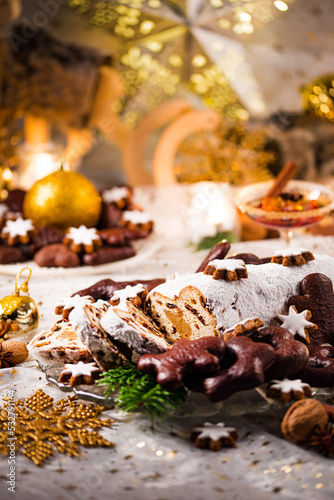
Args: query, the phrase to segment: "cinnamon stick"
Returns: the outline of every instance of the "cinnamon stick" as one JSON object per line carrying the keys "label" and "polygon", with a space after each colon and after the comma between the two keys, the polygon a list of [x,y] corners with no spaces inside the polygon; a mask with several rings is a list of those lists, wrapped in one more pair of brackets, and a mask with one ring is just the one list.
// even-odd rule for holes
{"label": "cinnamon stick", "polygon": [[266,194],[264,198],[271,197],[275,197],[279,195],[289,180],[293,178],[298,168],[297,164],[291,161],[288,161],[277,177],[275,181]]}

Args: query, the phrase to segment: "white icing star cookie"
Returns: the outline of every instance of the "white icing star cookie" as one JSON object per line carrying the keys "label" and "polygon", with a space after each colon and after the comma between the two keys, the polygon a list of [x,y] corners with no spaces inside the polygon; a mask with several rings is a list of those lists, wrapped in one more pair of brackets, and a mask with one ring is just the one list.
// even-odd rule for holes
{"label": "white icing star cookie", "polygon": [[152,219],[148,213],[137,210],[127,210],[123,212],[122,217],[123,221],[132,223],[133,224],[146,224],[152,222]]}
{"label": "white icing star cookie", "polygon": [[12,246],[20,243],[24,244],[28,244],[35,230],[32,220],[28,219],[24,219],[19,217],[15,220],[7,220],[5,225],[2,230],[1,235],[2,238],[7,239],[7,243]]}
{"label": "white icing star cookie", "polygon": [[67,245],[73,252],[78,253],[84,251],[87,253],[91,253],[98,248],[102,246],[102,240],[100,236],[97,232],[96,228],[88,228],[82,224],[79,228],[71,227],[69,229],[66,233],[63,242],[63,244]]}
{"label": "white icing star cookie", "polygon": [[196,447],[204,448],[208,448],[214,451],[219,451],[223,447],[233,447],[238,436],[236,429],[232,427],[225,427],[225,424],[221,422],[217,424],[212,424],[208,422],[205,422],[203,427],[198,427],[194,428],[191,434],[191,440],[195,442]]}
{"label": "white icing star cookie", "polygon": [[82,383],[87,384],[93,384],[95,380],[102,371],[96,366],[95,362],[89,363],[84,363],[80,361],[76,364],[65,364],[65,369],[61,373],[59,377],[59,382],[68,382],[71,387]]}
{"label": "white icing star cookie", "polygon": [[306,397],[312,397],[312,391],[310,385],[301,381],[301,379],[291,380],[285,378],[282,380],[272,380],[269,384],[267,390],[267,396],[273,398],[278,399],[282,402],[286,403],[292,400],[304,399]]}
{"label": "white icing star cookie", "polygon": [[147,295],[147,289],[140,283],[134,286],[128,285],[123,289],[116,290],[109,302],[113,305],[117,305],[118,308],[122,308],[123,310],[127,309],[126,305],[126,301],[129,300],[138,307],[142,305],[143,301]]}
{"label": "white icing star cookie", "polygon": [[290,331],[294,336],[298,335],[300,337],[308,343],[310,342],[309,333],[316,331],[318,327],[312,322],[308,321],[312,315],[309,310],[304,310],[300,314],[294,306],[289,307],[288,315],[279,314],[277,317],[281,323],[281,327],[286,329]]}
{"label": "white icing star cookie", "polygon": [[124,200],[128,200],[131,196],[131,192],[130,192],[129,188],[125,187],[126,186],[122,186],[120,187],[114,187],[110,189],[103,192],[101,196],[103,201],[106,203],[114,203],[118,204],[118,202],[120,202]]}
{"label": "white icing star cookie", "polygon": [[212,275],[214,279],[222,279],[228,281],[235,281],[239,279],[248,277],[247,268],[244,261],[240,259],[214,259],[208,263],[204,271],[204,275]]}
{"label": "white icing star cookie", "polygon": [[272,263],[281,264],[284,266],[299,266],[304,264],[310,261],[314,260],[314,256],[309,250],[302,248],[294,248],[290,247],[283,250],[279,250],[275,251],[273,256],[271,260]]}
{"label": "white icing star cookie", "polygon": [[79,306],[83,306],[90,303],[94,303],[94,299],[90,296],[86,296],[74,295],[74,296],[63,299],[60,304],[56,306],[55,311],[56,314],[62,314],[63,318],[64,319],[68,319],[69,314],[75,307]]}

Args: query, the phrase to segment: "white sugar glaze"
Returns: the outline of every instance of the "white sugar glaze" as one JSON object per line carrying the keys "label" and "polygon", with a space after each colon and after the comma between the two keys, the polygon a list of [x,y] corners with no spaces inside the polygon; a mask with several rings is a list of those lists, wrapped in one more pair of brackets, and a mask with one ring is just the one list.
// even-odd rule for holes
{"label": "white sugar glaze", "polygon": [[334,281],[334,258],[326,255],[315,255],[315,259],[301,266],[285,266],[278,264],[270,263],[259,265],[247,265],[248,278],[232,282],[212,279],[212,276],[201,273],[190,274],[169,280],[155,288],[148,295],[154,303],[154,293],[158,292],[167,297],[175,298],[185,286],[191,285],[198,288],[204,296],[210,309],[216,317],[218,328],[228,328],[247,318],[256,316],[264,321],[265,325],[277,324],[273,321],[277,315],[287,312],[287,302],[290,297],[300,293],[300,283],[303,278],[312,273],[322,273]]}

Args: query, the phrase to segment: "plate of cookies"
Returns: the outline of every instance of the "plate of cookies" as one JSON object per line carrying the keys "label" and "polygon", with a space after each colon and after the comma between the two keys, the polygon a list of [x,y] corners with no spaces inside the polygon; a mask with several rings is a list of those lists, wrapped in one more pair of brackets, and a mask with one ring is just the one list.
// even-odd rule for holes
{"label": "plate of cookies", "polygon": [[76,276],[107,273],[136,266],[153,255],[160,246],[162,240],[157,233],[153,219],[148,212],[141,207],[134,203],[131,190],[126,187],[116,187],[101,193],[102,205],[100,218],[95,228],[84,224],[62,227],[46,224],[38,225],[23,215],[25,193],[17,190],[4,202],[0,204],[0,270],[2,274],[16,275],[22,267],[22,263],[29,266],[36,276],[52,276],[57,275]]}
{"label": "plate of cookies", "polygon": [[[184,388],[191,393],[200,393],[211,403],[223,403],[241,392],[256,390],[265,401],[289,405],[295,400],[313,398],[333,398],[334,390],[334,258],[323,254],[315,254],[304,248],[292,248],[275,252],[271,259],[257,259],[254,254],[238,254],[228,258],[229,242],[218,243],[207,255],[196,272],[164,280],[121,282],[105,279],[64,299],[55,311],[60,317],[48,330],[36,335],[29,345],[30,354],[48,371],[53,368],[50,378],[62,388],[71,390],[76,385],[94,385],[101,374],[115,370],[134,362],[139,372],[153,376],[164,390],[173,391]],[[101,390],[90,390],[85,387],[84,392],[101,399]],[[71,335],[63,335],[67,330]]]}

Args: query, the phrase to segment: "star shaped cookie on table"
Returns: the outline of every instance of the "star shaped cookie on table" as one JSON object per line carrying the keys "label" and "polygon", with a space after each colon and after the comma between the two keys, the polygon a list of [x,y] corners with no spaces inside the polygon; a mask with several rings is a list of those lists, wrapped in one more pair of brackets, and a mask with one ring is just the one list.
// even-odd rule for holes
{"label": "star shaped cookie on table", "polygon": [[235,428],[231,427],[225,427],[225,424],[222,422],[216,424],[212,424],[208,422],[205,422],[203,427],[198,427],[194,428],[190,436],[191,440],[195,442],[195,446],[201,448],[207,448],[213,451],[219,451],[223,447],[235,447],[235,441],[238,437],[238,434]]}
{"label": "star shaped cookie on table", "polygon": [[95,362],[88,363],[84,363],[80,361],[76,364],[65,364],[65,369],[61,373],[58,380],[60,382],[68,382],[71,388],[76,385],[83,384],[91,385],[98,378],[102,371],[96,366]]}
{"label": "star shaped cookie on table", "polygon": [[310,340],[309,334],[318,329],[317,325],[316,325],[308,320],[312,317],[312,313],[308,310],[304,310],[300,314],[294,306],[289,307],[288,315],[279,314],[277,317],[281,323],[281,327],[286,329],[290,331],[294,336],[298,336],[304,341],[308,344]]}

